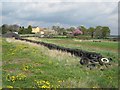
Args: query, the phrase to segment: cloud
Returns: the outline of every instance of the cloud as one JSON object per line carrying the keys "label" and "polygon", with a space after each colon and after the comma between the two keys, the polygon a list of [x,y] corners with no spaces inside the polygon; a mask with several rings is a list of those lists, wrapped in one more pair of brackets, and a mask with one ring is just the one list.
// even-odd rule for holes
{"label": "cloud", "polygon": [[65,27],[70,26],[75,26],[84,25],[87,27],[93,26],[94,27],[98,25],[100,25],[109,26],[112,31],[112,34],[118,34],[117,31],[118,18],[117,17],[118,12],[117,11],[118,7],[116,2],[76,2],[63,2],[60,0],[58,1],[60,2],[39,2],[41,3],[35,2],[5,2],[1,5],[3,5],[2,9],[3,23],[13,24],[15,23],[27,26],[28,24],[36,25],[44,27],[49,27],[51,26],[59,23],[60,25]]}
{"label": "cloud", "polygon": [[71,0],[1,0],[1,2],[119,2],[119,0],[73,0],[75,1]]}

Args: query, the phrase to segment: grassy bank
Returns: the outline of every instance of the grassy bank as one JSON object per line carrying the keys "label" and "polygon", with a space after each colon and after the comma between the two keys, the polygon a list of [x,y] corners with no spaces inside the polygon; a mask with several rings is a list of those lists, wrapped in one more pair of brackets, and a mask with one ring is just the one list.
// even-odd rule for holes
{"label": "grassy bank", "polygon": [[[59,88],[100,88],[98,87],[103,88],[101,87],[107,88],[111,88],[118,87],[118,81],[117,83],[118,77],[117,66],[117,62],[113,62],[113,65],[111,66],[107,69],[101,72],[99,68],[96,68],[92,70],[90,70],[86,67],[79,64],[79,58],[71,55],[65,52],[62,52],[54,50],[49,50],[48,48],[38,45],[25,42],[17,40],[11,39],[3,39],[2,46],[2,60],[3,64],[2,69],[2,73],[3,87],[12,87],[31,88],[38,88],[36,87],[43,88],[51,88],[49,87]],[[62,43],[61,42],[57,42],[55,40],[54,44],[56,42],[56,44],[62,45]],[[117,57],[113,55],[116,60],[115,61],[119,60],[118,59]],[[69,42],[66,43],[72,44],[69,39]],[[64,43],[64,47],[68,45]],[[48,42],[52,42],[53,44],[53,40]],[[110,55],[112,54],[111,52]]]}

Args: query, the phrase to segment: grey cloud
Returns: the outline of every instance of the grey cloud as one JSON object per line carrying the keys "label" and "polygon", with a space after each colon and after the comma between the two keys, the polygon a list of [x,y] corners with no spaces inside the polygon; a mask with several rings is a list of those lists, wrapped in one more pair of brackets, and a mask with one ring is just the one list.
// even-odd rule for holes
{"label": "grey cloud", "polygon": [[16,23],[18,22],[20,24],[26,25],[30,23],[39,25],[39,24],[44,26],[42,27],[49,25],[47,26],[57,23],[59,23],[65,26],[73,26],[84,25],[88,27],[92,26],[103,25],[110,26],[110,27],[112,30],[112,34],[118,34],[116,33],[117,31],[117,16],[116,18],[117,13],[118,13],[116,9],[117,9],[117,3],[104,3],[106,2],[98,3],[93,2],[85,3],[79,3],[71,2],[67,3],[63,2],[52,3],[46,2],[48,3],[27,3],[23,2],[25,3],[3,3],[3,13],[2,13],[4,17],[3,20],[4,23]]}

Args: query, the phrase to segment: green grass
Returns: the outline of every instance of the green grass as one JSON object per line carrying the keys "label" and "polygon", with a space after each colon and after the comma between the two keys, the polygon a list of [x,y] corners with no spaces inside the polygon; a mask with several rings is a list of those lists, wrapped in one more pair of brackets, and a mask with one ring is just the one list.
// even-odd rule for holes
{"label": "green grass", "polygon": [[[23,42],[11,39],[3,39],[2,46],[2,64],[3,62],[2,71],[2,83],[3,87],[8,87],[13,86],[11,87],[30,88],[35,88],[40,86],[40,87],[44,86],[48,87],[61,88],[96,88],[94,87],[103,88],[101,87],[110,88],[116,88],[118,87],[118,83],[117,81],[118,79],[117,62],[114,62],[113,61],[113,65],[103,71],[100,71],[100,68],[96,68],[92,70],[90,70],[84,66],[80,65],[79,62],[79,58],[71,55],[67,53],[54,50],[50,50],[47,48],[39,45]],[[10,77],[14,76],[15,77],[15,81],[12,77],[12,79],[10,79],[6,77],[10,75]],[[119,59],[111,53],[110,52],[109,56],[113,55],[116,60],[116,61]],[[49,86],[48,83],[46,86],[46,82],[49,82]],[[17,75],[19,77],[16,79]],[[42,81],[42,80],[45,82],[44,84]],[[21,74],[22,73],[21,77],[19,74]],[[36,84],[39,83],[40,83],[40,85]],[[68,43],[71,41],[69,40],[70,41],[66,43]],[[18,79],[23,78],[20,80]],[[104,54],[104,53],[105,52],[101,53]],[[106,53],[105,54],[108,56]]]}
{"label": "green grass", "polygon": [[87,47],[85,46],[91,47],[89,46],[98,47],[105,49],[107,48],[108,49],[118,49],[118,42],[96,42],[88,41],[84,41],[80,42],[79,40],[75,39],[65,39],[67,40],[63,39],[52,39],[42,38],[39,40],[46,41],[52,43],[54,43],[62,45],[63,44],[64,45],[68,44],[66,45],[72,45],[76,46],[74,45],[79,46],[84,46]]}

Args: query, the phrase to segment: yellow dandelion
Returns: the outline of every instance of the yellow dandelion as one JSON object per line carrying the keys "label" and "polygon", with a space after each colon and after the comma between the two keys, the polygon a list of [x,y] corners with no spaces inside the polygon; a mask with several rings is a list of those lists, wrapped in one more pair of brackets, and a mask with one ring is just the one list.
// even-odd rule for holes
{"label": "yellow dandelion", "polygon": [[45,83],[45,81],[41,81],[44,83]]}
{"label": "yellow dandelion", "polygon": [[91,88],[98,88],[95,86],[93,87]]}
{"label": "yellow dandelion", "polygon": [[27,76],[21,73],[16,76],[18,80],[25,80],[26,77]]}
{"label": "yellow dandelion", "polygon": [[22,80],[21,76],[19,79],[20,80]]}
{"label": "yellow dandelion", "polygon": [[16,77],[14,76],[12,76],[10,77],[12,82],[14,83],[16,79]]}
{"label": "yellow dandelion", "polygon": [[63,82],[59,80],[58,82],[61,83],[59,82]]}
{"label": "yellow dandelion", "polygon": [[37,84],[39,84],[39,81],[37,81]]}
{"label": "yellow dandelion", "polygon": [[60,86],[59,84],[58,86]]}
{"label": "yellow dandelion", "polygon": [[11,80],[15,81],[14,80],[17,78],[15,76],[11,76]]}
{"label": "yellow dandelion", "polygon": [[26,71],[30,68],[28,67],[30,66],[26,65],[24,67],[23,65],[23,70]]}
{"label": "yellow dandelion", "polygon": [[49,87],[45,85],[44,85],[40,88],[51,88]]}
{"label": "yellow dandelion", "polygon": [[11,85],[7,86],[7,88],[13,88],[13,86],[9,86]]}

